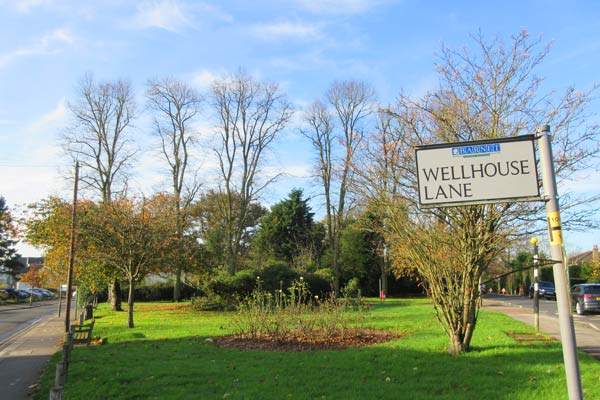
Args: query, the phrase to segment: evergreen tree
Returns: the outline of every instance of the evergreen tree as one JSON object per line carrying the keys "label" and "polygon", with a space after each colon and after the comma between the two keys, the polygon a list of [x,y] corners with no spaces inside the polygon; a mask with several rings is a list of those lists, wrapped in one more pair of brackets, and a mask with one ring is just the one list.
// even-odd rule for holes
{"label": "evergreen tree", "polygon": [[13,223],[12,218],[4,198],[0,196],[0,272],[8,273],[14,277],[22,266],[17,260],[20,256],[15,247],[18,241],[16,238],[16,229]]}
{"label": "evergreen tree", "polygon": [[299,258],[304,259],[308,253],[314,260],[316,251],[321,247],[316,244],[315,235],[316,231],[312,213],[307,201],[303,197],[303,190],[294,188],[286,198],[272,207],[271,212],[262,219],[257,238],[257,245],[270,256],[276,259],[286,261],[291,268],[296,265]]}

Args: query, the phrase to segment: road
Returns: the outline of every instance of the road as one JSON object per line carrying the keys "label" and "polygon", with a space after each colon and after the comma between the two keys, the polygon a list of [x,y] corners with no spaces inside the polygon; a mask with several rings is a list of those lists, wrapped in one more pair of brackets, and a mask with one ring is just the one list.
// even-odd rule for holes
{"label": "road", "polygon": [[32,392],[36,387],[41,371],[53,354],[60,349],[60,342],[64,335],[64,307],[61,318],[57,317],[58,309],[58,300],[36,302],[31,307],[28,303],[0,306],[0,389],[0,398],[14,400],[29,399]]}
{"label": "road", "polygon": [[[484,295],[484,308],[504,313],[515,319],[522,321],[533,326],[534,322],[533,307],[533,301],[526,297],[495,295]],[[577,347],[600,360],[600,314],[579,316],[575,314],[573,318]],[[556,302],[548,300],[540,300],[540,312],[539,319],[540,331],[543,332],[560,340],[560,328]]]}
{"label": "road", "polygon": [[[509,305],[533,312],[533,300],[527,297],[517,296],[487,295],[485,297],[489,299],[497,299],[502,301]],[[591,314],[581,315],[573,314],[574,324],[584,324],[596,329],[596,330],[600,331],[600,314]],[[539,306],[540,314],[542,314],[554,317],[558,317],[557,305],[556,301],[544,299],[539,299]]]}
{"label": "road", "polygon": [[53,314],[57,314],[58,310],[58,300],[50,300],[48,301],[37,302],[30,306],[29,303],[24,303],[4,305],[0,306],[0,347],[12,336],[19,332],[28,328],[36,323]]}

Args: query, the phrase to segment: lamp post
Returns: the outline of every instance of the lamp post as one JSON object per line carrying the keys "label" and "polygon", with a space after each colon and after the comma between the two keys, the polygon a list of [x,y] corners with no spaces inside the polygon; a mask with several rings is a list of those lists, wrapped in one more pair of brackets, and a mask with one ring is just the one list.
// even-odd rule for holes
{"label": "lamp post", "polygon": [[534,272],[534,284],[533,301],[534,323],[535,329],[539,334],[539,267],[538,238],[533,236],[529,242],[533,244],[534,252],[533,258]]}

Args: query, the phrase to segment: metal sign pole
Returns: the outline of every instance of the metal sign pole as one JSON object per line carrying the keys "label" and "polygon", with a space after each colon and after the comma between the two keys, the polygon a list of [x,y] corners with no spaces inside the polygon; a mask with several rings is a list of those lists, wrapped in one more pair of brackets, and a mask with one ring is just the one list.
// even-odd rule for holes
{"label": "metal sign pole", "polygon": [[559,318],[560,330],[569,400],[583,400],[575,334],[569,299],[569,289],[565,269],[563,265],[563,243],[554,166],[550,136],[550,129],[549,125],[543,125],[537,130],[542,177],[546,206],[551,254],[553,260],[562,260],[553,264],[553,272],[556,289],[556,295]]}

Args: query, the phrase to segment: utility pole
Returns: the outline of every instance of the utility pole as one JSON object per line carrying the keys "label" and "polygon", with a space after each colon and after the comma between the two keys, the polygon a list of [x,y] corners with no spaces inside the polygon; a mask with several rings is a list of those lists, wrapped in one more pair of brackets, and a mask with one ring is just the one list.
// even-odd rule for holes
{"label": "utility pole", "polygon": [[73,199],[71,227],[71,232],[70,230],[71,238],[70,242],[69,265],[67,280],[66,306],[65,327],[65,333],[70,333],[70,318],[72,290],[73,269],[75,253],[76,218],[78,186],[79,172],[79,162],[77,161],[75,165],[75,177]]}
{"label": "utility pole", "polygon": [[546,204],[546,211],[552,261],[554,261],[553,272],[556,289],[556,295],[564,362],[569,400],[582,400],[583,398],[574,327],[569,298],[569,290],[567,277],[563,262],[563,242],[555,173],[550,136],[550,128],[548,124],[538,128],[537,132],[543,185]]}

